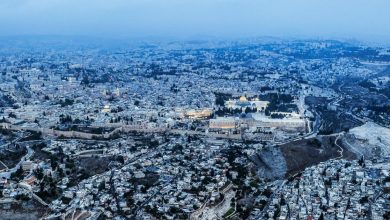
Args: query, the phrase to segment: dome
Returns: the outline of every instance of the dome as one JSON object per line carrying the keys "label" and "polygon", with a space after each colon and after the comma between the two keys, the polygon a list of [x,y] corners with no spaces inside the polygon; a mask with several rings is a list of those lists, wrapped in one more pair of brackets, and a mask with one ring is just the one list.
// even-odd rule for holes
{"label": "dome", "polygon": [[239,100],[242,102],[246,102],[247,100],[248,99],[244,96],[241,96]]}

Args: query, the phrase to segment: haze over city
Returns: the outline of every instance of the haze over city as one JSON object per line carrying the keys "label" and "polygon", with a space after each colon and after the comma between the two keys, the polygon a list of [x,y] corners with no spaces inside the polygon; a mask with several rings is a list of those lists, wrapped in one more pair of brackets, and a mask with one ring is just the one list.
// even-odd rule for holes
{"label": "haze over city", "polygon": [[201,37],[232,38],[267,36],[284,37],[329,38],[347,38],[370,41],[390,41],[389,12],[390,2],[386,0],[373,0],[369,1],[361,0],[291,0],[183,0],[86,0],[82,1],[74,0],[18,0],[12,1],[0,0],[0,35],[78,35],[100,37],[138,37],[170,38],[174,39],[189,38],[193,39]]}

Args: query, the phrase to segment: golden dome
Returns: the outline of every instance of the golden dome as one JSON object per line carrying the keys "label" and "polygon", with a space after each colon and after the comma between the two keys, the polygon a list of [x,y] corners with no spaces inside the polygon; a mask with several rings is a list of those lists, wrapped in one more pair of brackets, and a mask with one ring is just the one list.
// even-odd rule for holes
{"label": "golden dome", "polygon": [[246,102],[247,100],[248,99],[244,96],[241,96],[239,100],[242,102]]}

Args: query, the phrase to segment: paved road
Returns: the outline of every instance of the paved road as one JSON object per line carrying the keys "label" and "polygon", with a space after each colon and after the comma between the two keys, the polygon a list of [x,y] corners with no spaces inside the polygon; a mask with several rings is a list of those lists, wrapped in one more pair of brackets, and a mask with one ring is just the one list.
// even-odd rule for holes
{"label": "paved road", "polygon": [[335,140],[334,143],[337,147],[339,147],[340,150],[338,151],[340,154],[340,156],[334,159],[341,159],[343,156],[343,148],[338,144],[337,143],[337,142],[341,136],[342,134],[342,133],[338,135]]}

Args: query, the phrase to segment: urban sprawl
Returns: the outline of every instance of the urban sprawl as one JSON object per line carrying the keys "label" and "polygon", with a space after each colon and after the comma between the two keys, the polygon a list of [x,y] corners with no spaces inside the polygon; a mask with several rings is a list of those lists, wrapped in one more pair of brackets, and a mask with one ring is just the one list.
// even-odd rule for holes
{"label": "urban sprawl", "polygon": [[230,41],[151,42],[123,47],[72,44],[62,47],[67,42],[56,42],[59,46],[21,47],[18,43],[0,51],[0,219],[200,219],[204,220],[221,219],[376,219],[390,219],[390,49],[330,40],[286,40],[261,38],[252,40]]}

